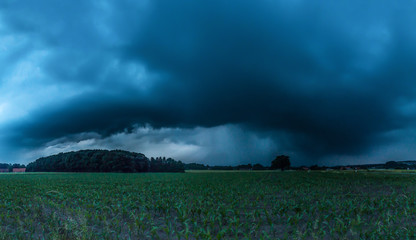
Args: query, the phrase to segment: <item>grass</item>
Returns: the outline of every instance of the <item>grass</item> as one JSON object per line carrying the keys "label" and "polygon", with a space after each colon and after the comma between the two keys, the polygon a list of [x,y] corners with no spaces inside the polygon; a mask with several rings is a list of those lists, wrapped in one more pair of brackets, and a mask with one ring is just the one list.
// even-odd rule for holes
{"label": "grass", "polygon": [[412,171],[408,174],[389,172],[344,171],[318,172],[255,172],[231,172],[191,171],[184,174],[174,173],[129,174],[45,173],[17,174],[0,174],[0,239],[224,239],[414,239],[416,235],[416,175]]}

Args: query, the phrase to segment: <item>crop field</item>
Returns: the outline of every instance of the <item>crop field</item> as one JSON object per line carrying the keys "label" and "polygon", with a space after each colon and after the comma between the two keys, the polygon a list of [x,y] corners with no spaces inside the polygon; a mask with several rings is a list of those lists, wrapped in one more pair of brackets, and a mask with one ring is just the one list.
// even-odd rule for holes
{"label": "crop field", "polygon": [[200,172],[181,173],[119,174],[98,173],[94,174],[78,173],[0,174],[0,239],[360,239],[414,239],[416,235],[416,174],[404,172],[349,172],[282,172],[278,171],[252,172]]}

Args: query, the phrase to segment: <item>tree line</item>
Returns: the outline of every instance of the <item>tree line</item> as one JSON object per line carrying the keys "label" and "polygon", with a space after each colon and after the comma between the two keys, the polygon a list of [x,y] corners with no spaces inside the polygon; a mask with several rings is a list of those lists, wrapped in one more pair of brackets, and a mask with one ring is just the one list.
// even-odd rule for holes
{"label": "tree line", "polygon": [[183,163],[170,158],[161,157],[148,159],[144,154],[120,150],[82,150],[74,152],[61,153],[54,155],[40,158],[31,163],[27,164],[26,172],[184,172],[185,168]]}
{"label": "tree line", "polygon": [[254,164],[243,164],[234,166],[228,165],[230,166],[223,166],[215,165],[211,166],[198,163],[188,163],[190,164],[185,164],[185,170],[267,170],[271,168],[267,166],[263,166],[263,165],[258,163],[253,165]]}
{"label": "tree line", "polygon": [[258,163],[253,165],[251,164],[244,164],[233,166],[211,166],[197,163],[193,163],[185,164],[185,169],[188,170],[271,170],[280,169],[282,170],[289,169],[291,165],[290,161],[290,157],[285,155],[279,155],[271,162],[271,166],[262,166],[264,165]]}

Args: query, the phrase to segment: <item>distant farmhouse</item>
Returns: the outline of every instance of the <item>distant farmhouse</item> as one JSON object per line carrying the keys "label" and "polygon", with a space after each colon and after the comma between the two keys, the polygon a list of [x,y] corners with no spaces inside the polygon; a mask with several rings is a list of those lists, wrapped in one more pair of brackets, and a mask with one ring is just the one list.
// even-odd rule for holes
{"label": "distant farmhouse", "polygon": [[21,164],[16,164],[4,163],[0,163],[0,173],[4,173],[15,172],[17,173],[22,172],[26,172],[26,168],[25,165]]}

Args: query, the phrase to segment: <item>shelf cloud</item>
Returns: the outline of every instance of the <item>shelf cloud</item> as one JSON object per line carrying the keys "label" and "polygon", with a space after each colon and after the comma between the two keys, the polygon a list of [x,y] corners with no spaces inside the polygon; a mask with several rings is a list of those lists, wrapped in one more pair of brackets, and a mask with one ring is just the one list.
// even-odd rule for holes
{"label": "shelf cloud", "polygon": [[142,152],[150,156],[167,155],[184,161],[223,165],[258,162],[267,165],[275,155],[288,154],[295,165],[318,164],[329,165],[414,159],[416,117],[416,31],[412,23],[416,22],[415,1],[289,1],[285,0],[195,1],[127,1],[5,1],[0,2],[0,128],[0,162],[29,162],[40,156],[66,151],[88,148],[123,149]]}

